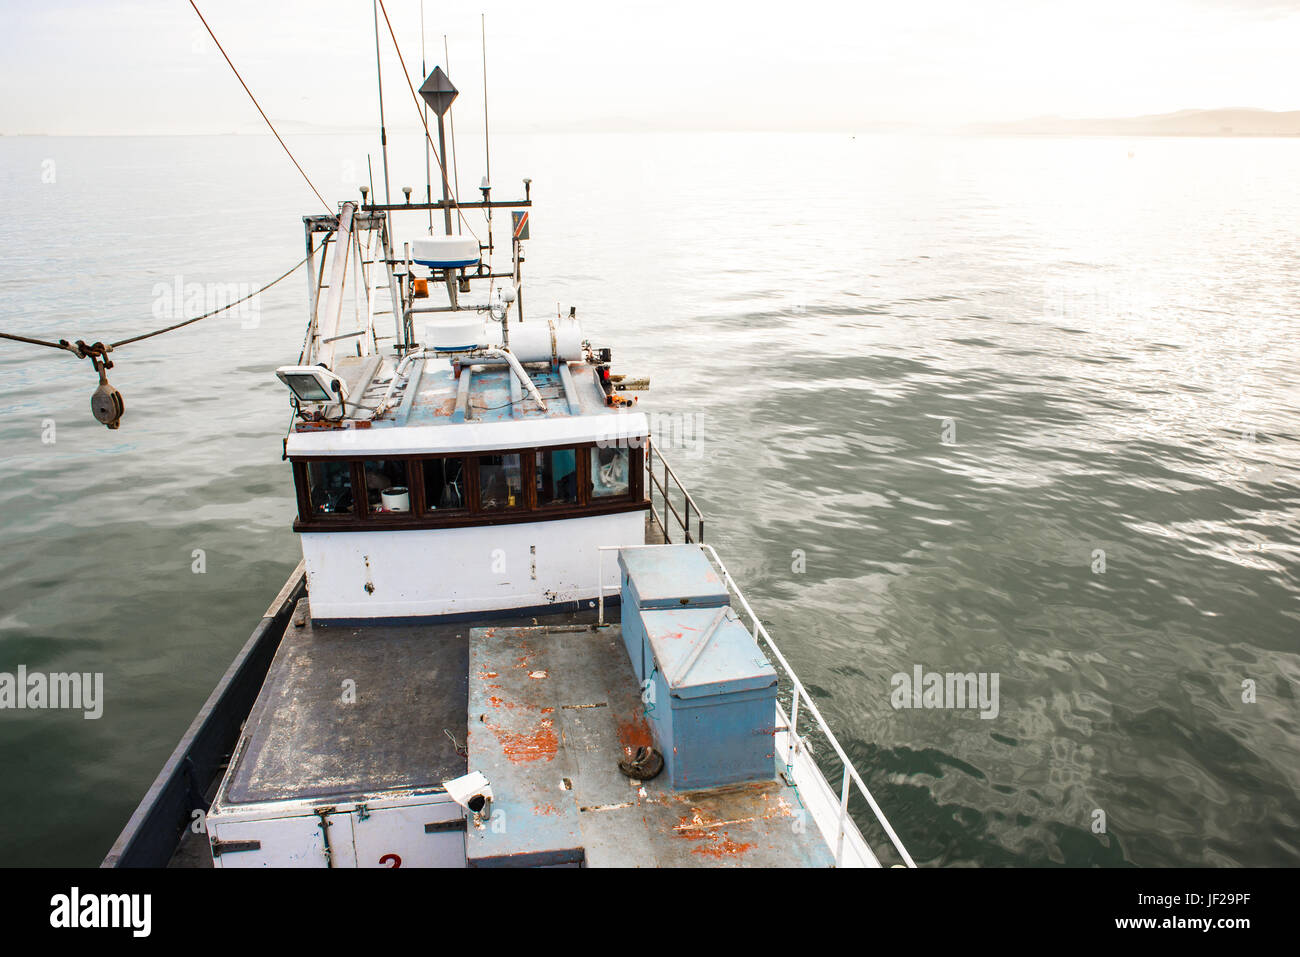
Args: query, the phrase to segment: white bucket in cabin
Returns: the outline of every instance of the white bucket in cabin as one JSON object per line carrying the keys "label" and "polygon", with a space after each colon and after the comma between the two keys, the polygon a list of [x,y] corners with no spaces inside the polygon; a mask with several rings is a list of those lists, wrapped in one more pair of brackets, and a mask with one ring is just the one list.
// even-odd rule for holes
{"label": "white bucket in cabin", "polygon": [[407,487],[395,486],[382,490],[381,499],[383,507],[386,511],[395,512],[406,512],[410,511],[409,491]]}

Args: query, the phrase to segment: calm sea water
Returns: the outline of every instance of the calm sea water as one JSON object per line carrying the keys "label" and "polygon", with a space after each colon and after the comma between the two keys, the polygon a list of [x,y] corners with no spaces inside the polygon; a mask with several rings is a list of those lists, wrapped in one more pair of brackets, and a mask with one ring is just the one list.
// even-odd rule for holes
{"label": "calm sea water", "polygon": [[[935,865],[1300,865],[1300,657],[1300,245],[1299,142],[1269,140],[974,138],[815,135],[499,136],[492,141],[497,198],[510,198],[523,175],[536,181],[524,300],[534,316],[574,305],[592,339],[612,345],[619,369],[653,378],[643,407],[673,427],[675,465],[708,515],[708,533],[779,640],[919,863]],[[51,351],[0,343],[0,670],[104,672],[106,704],[99,721],[74,712],[0,712],[0,864],[96,864],[297,559],[290,477],[279,456],[289,409],[271,369],[296,358],[305,321],[305,279],[300,273],[261,298],[256,309],[119,351],[111,378],[127,399],[123,428],[110,433],[89,417],[90,365]],[[162,324],[175,283],[261,285],[302,256],[301,214],[322,211],[269,137],[0,139],[0,178],[11,224],[0,239],[0,329],[55,337],[115,339]],[[891,675],[923,670],[998,673],[999,713],[891,708]],[[303,163],[330,201],[356,195],[374,138],[310,136],[293,141]],[[396,138],[392,184],[423,187],[419,142]],[[459,167],[467,195],[483,174],[480,149],[463,135]]]}

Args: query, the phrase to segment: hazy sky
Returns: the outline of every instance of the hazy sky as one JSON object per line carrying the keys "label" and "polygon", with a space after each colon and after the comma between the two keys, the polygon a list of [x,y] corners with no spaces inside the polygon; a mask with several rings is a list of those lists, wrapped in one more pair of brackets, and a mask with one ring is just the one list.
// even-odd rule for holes
{"label": "hazy sky", "polygon": [[[1041,115],[1116,116],[1227,106],[1300,109],[1300,0],[1092,0],[1070,4],[1054,0],[917,0],[896,4],[808,0],[776,3],[657,0],[647,3],[540,0],[470,4],[425,0],[429,66],[443,63],[443,33],[449,36],[452,79],[463,91],[456,115],[482,118],[479,12],[487,13],[490,94],[494,130],[640,128],[858,130],[880,123],[943,125]],[[0,12],[0,132],[70,134],[253,131],[261,122],[186,0],[4,0]],[[376,126],[372,0],[203,0],[198,4],[266,111],[287,130]],[[417,129],[418,121],[381,18],[389,128]],[[420,0],[385,0],[409,68],[420,73]]]}

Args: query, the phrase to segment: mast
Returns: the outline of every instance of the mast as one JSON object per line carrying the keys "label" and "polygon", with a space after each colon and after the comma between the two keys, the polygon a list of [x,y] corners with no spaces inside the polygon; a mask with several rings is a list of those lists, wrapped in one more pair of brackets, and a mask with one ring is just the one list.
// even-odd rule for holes
{"label": "mast", "polygon": [[[443,160],[444,167],[442,171],[442,198],[445,203],[449,201],[449,186],[445,168],[447,154],[445,136],[445,127],[444,116],[440,113],[438,117],[439,153]],[[444,209],[445,231],[447,236],[452,236],[452,226],[450,205],[446,205]]]}
{"label": "mast", "polygon": [[452,235],[450,192],[446,164],[447,156],[445,142],[445,115],[459,93],[440,66],[435,68],[418,91],[437,116],[438,123],[440,167],[442,171],[442,193],[445,229],[447,237]]}

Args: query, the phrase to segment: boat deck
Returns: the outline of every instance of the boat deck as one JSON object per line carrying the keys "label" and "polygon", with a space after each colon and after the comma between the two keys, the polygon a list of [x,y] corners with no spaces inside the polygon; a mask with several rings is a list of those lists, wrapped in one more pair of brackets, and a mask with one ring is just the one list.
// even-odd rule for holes
{"label": "boat deck", "polygon": [[[441,781],[467,773],[465,757],[469,623],[349,628],[312,626],[307,599],[302,599],[285,632],[233,756],[234,769],[225,780],[224,802],[230,804],[297,798],[341,799],[351,795],[415,788],[441,788]],[[207,836],[185,828],[168,868],[212,868]],[[561,627],[595,620],[594,611],[502,620],[506,623],[549,622]],[[344,681],[355,682],[356,703],[343,704]],[[218,776],[204,797],[211,805],[223,780]]]}
{"label": "boat deck", "polygon": [[465,740],[467,644],[465,626],[313,627],[304,598],[286,632],[245,730],[246,743],[237,756],[223,799],[231,804],[334,796],[428,786],[465,773],[465,759],[457,747]]}
{"label": "boat deck", "polygon": [[[490,819],[467,827],[466,849],[469,866],[834,866],[834,857],[798,790],[773,765],[771,780],[693,791],[672,790],[666,772],[650,782],[631,780],[617,768],[630,749],[654,743],[639,690],[617,622],[597,627],[595,609],[484,622],[340,627],[313,627],[305,598],[288,624],[221,787],[223,805],[305,799],[317,802],[345,801],[349,796],[407,789],[441,789],[441,782],[473,770],[485,773],[495,792]],[[212,867],[206,839],[187,830],[169,867]],[[646,542],[662,542],[662,531],[647,515]],[[618,619],[617,597],[611,594],[607,614]]]}
{"label": "boat deck", "polygon": [[798,793],[778,777],[774,759],[772,780],[687,792],[671,790],[665,773],[646,783],[627,778],[616,767],[628,749],[652,743],[643,702],[617,625],[475,628],[469,635],[469,768],[485,773],[495,792],[491,818],[467,829],[469,866],[685,867],[690,866],[832,866],[833,856],[804,811]]}

